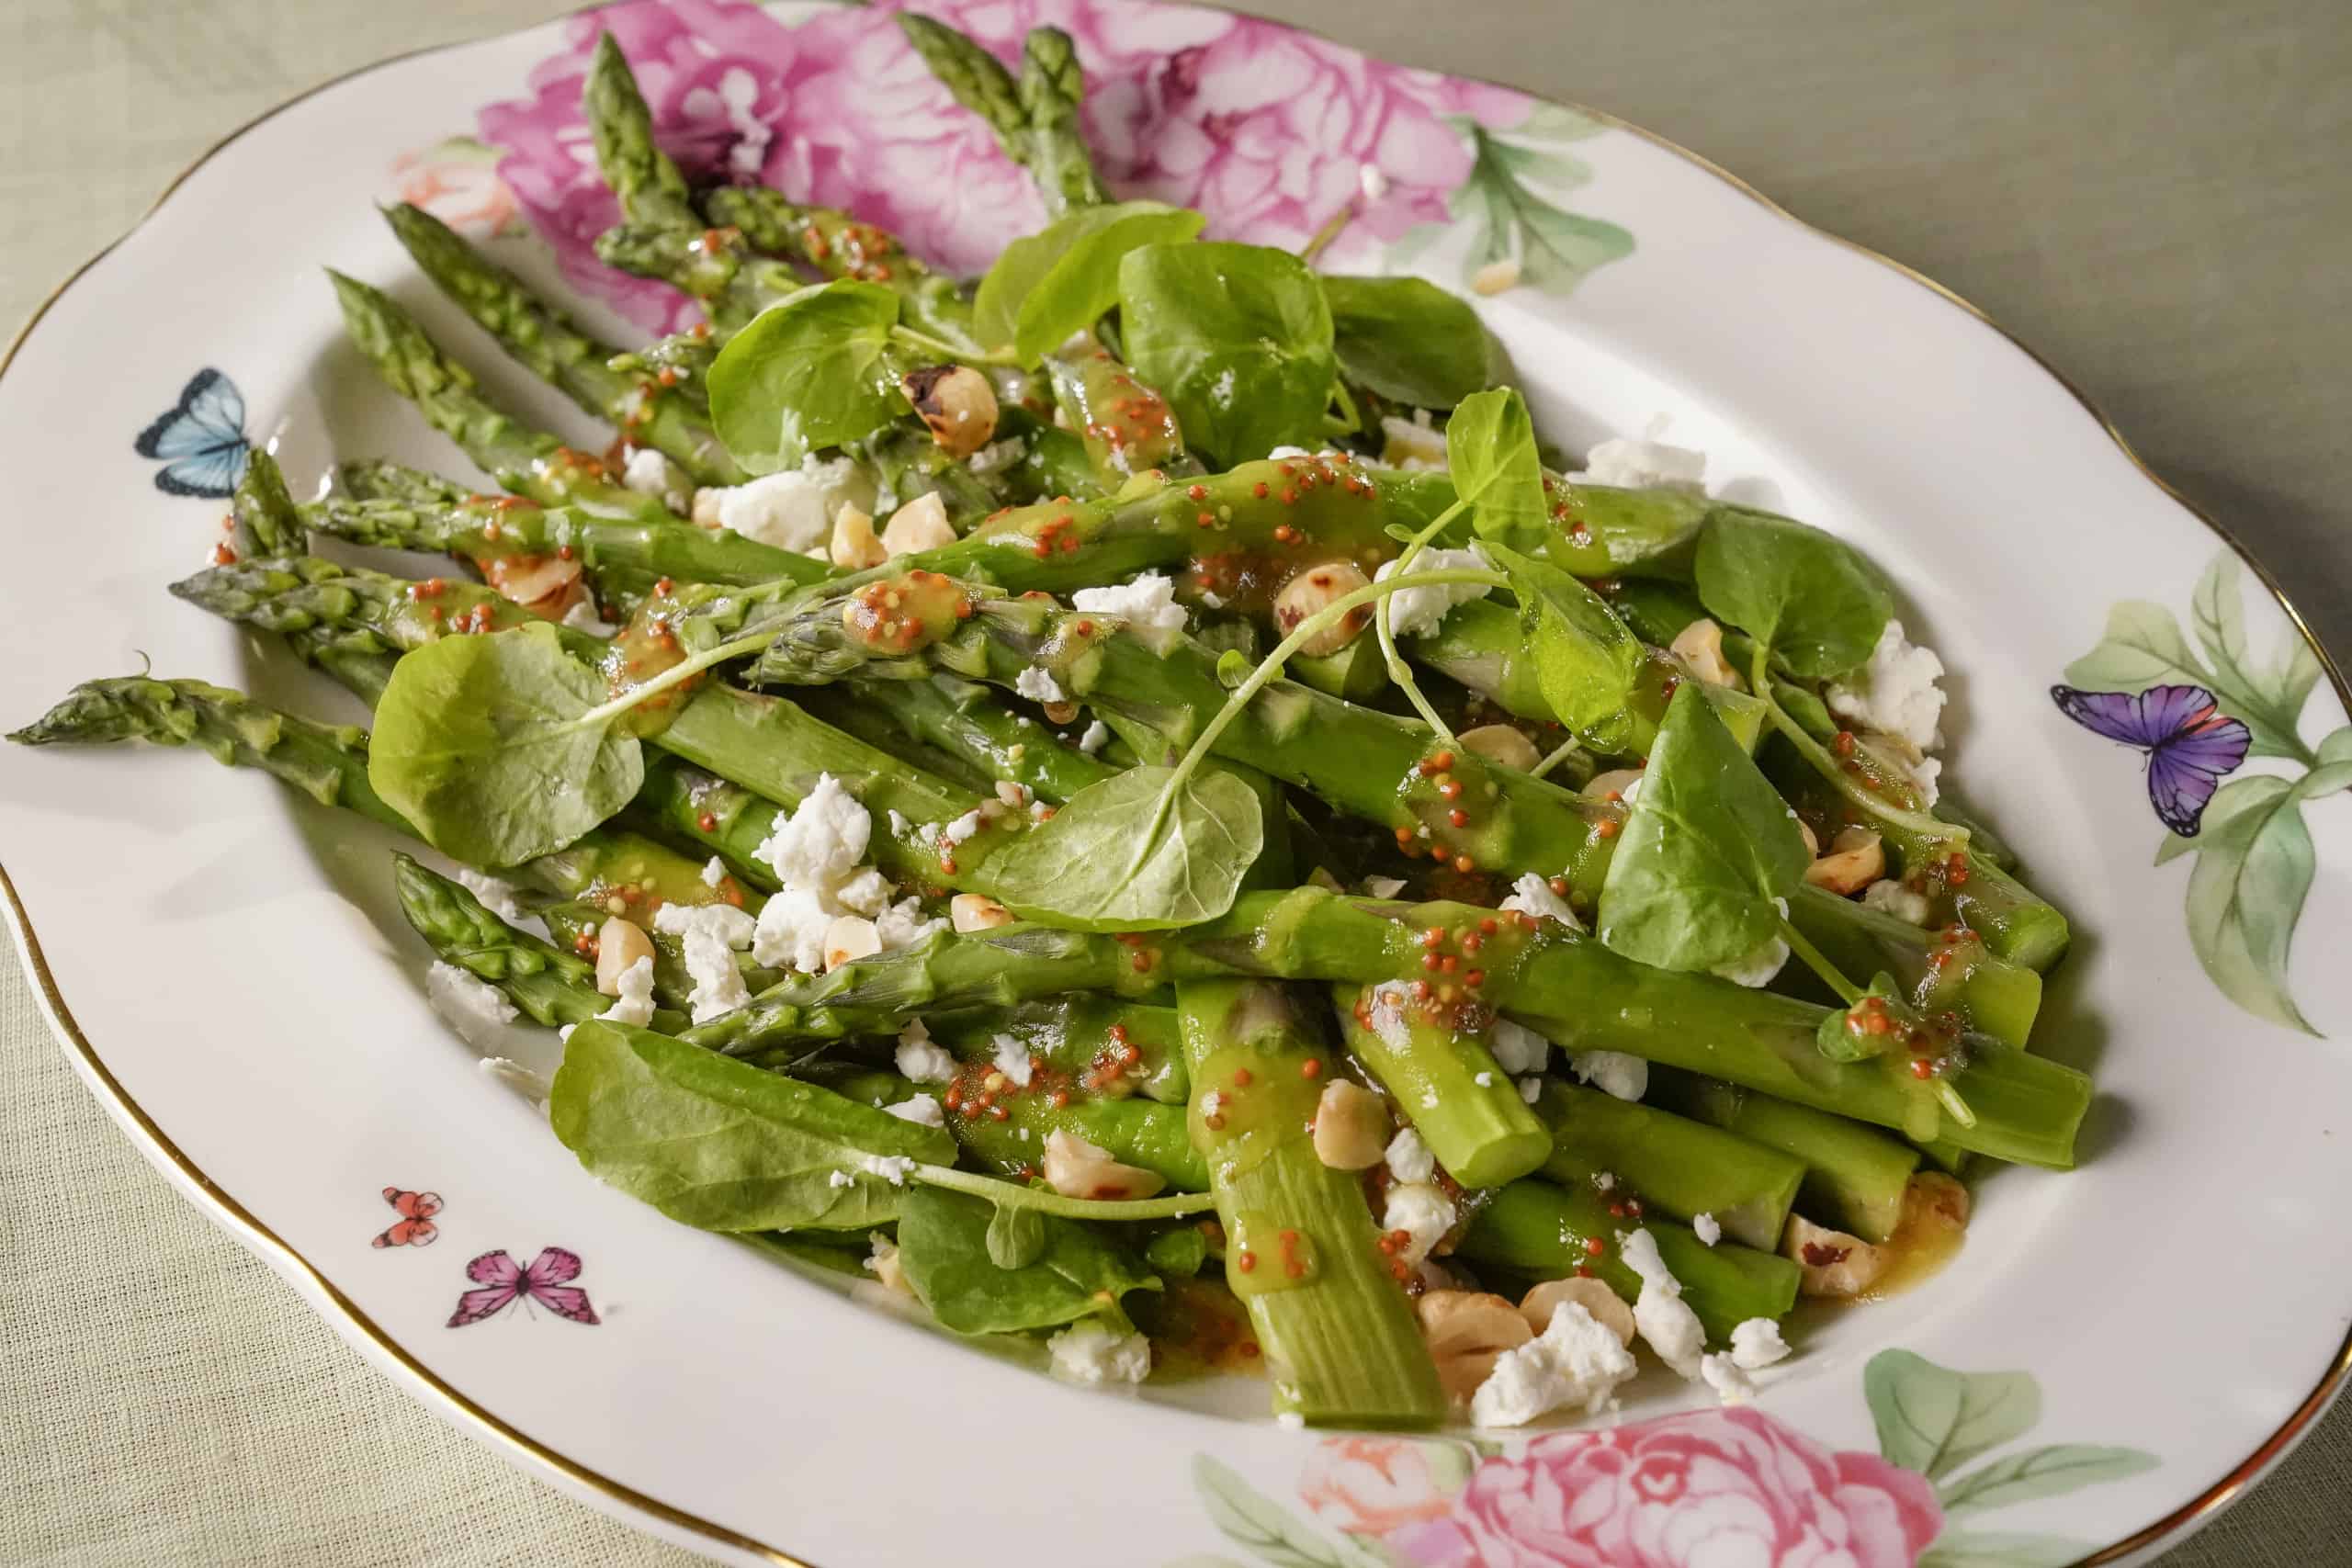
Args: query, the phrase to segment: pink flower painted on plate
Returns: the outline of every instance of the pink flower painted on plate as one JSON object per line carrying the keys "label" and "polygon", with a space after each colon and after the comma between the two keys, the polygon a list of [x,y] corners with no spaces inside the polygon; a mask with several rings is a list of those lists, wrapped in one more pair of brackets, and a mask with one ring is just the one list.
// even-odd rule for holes
{"label": "pink flower painted on plate", "polygon": [[1471,1472],[1466,1450],[1450,1444],[1365,1437],[1325,1439],[1311,1452],[1298,1485],[1299,1495],[1322,1522],[1351,1535],[1384,1536],[1411,1525],[1444,1517],[1451,1509],[1453,1496]]}
{"label": "pink flower painted on plate", "polygon": [[391,166],[394,194],[399,200],[417,206],[460,232],[480,240],[501,235],[517,223],[520,209],[497,171],[498,151],[469,137],[451,137],[429,148],[401,155]]}
{"label": "pink flower painted on plate", "polygon": [[1484,1461],[1442,1520],[1406,1526],[1387,1536],[1387,1545],[1402,1561],[1425,1568],[1709,1568],[1717,1563],[1774,1568],[1908,1568],[1942,1529],[1942,1513],[1929,1482],[1873,1454],[1831,1451],[1752,1406],[1679,1414],[1605,1431],[1571,1431],[1537,1438],[1517,1454]]}

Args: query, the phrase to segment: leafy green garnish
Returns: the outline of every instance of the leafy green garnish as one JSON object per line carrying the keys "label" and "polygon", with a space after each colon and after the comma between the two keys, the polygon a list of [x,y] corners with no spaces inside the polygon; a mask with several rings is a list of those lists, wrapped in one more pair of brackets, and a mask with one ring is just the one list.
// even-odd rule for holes
{"label": "leafy green garnish", "polygon": [[986,1200],[942,1190],[923,1190],[909,1193],[902,1202],[898,1235],[900,1266],[918,1297],[944,1326],[962,1334],[1041,1330],[1102,1314],[1123,1322],[1117,1303],[1128,1291],[1159,1289],[1159,1279],[1080,1222],[1035,1215],[1040,1241],[1030,1261],[1013,1268],[1001,1265],[991,1256],[997,1213]]}
{"label": "leafy green garnish", "polygon": [[1602,888],[1598,931],[1607,947],[1640,962],[1672,970],[1703,970],[1740,961],[1780,933],[1783,919],[1778,901],[1792,891],[1811,860],[1797,820],[1692,682],[1684,682],[1670,701]]}
{"label": "leafy green garnish", "polygon": [[1627,705],[1648,656],[1641,641],[1589,586],[1548,563],[1491,541],[1483,547],[1507,575],[1519,603],[1521,630],[1535,668],[1539,686],[1555,718],[1580,741],[1603,753],[1627,750],[1635,723]]}
{"label": "leafy green garnish", "polygon": [[944,1165],[957,1156],[954,1137],[808,1083],[772,1073],[653,1032],[592,1021],[573,1030],[553,1084],[548,1113],[556,1134],[594,1175],[688,1224],[717,1231],[863,1227],[894,1219],[914,1188],[896,1184],[864,1163],[868,1156]]}
{"label": "leafy green garnish", "polygon": [[730,455],[748,471],[763,474],[797,467],[811,452],[865,437],[907,411],[891,332],[899,316],[899,295],[880,285],[843,279],[797,291],[763,312],[721,349],[707,378],[713,422]]}
{"label": "leafy green garnish", "polygon": [[1042,1253],[1047,1241],[1044,1216],[1035,1210],[1009,1205],[996,1205],[989,1220],[986,1241],[989,1258],[1001,1269],[1018,1269],[1035,1262]]}
{"label": "leafy green garnish", "polygon": [[1719,508],[1711,517],[1698,543],[1695,581],[1701,599],[1714,619],[1747,632],[1802,680],[1826,680],[1851,671],[1868,660],[1894,610],[1892,600],[1880,576],[1860,554],[1831,535],[1788,519],[1736,508]]}
{"label": "leafy green garnish", "polygon": [[1551,535],[1540,456],[1525,400],[1515,389],[1498,389],[1464,399],[1447,425],[1448,465],[1459,500],[1473,508],[1473,525],[1481,539],[1499,541],[1525,552],[1540,551]]}
{"label": "leafy green garnish", "polygon": [[995,897],[1021,916],[1082,931],[1116,931],[1173,929],[1215,919],[1229,908],[1244,876],[1264,845],[1260,801],[1245,784],[1227,773],[1138,766],[1080,790],[1051,818],[997,852]]}
{"label": "leafy green garnish", "polygon": [[1293,254],[1264,246],[1196,243],[1151,244],[1127,253],[1121,263],[1119,290],[1125,355],[1136,374],[1169,400],[1189,445],[1226,467],[1263,457],[1277,446],[1319,444],[1336,369],[1331,317],[1316,275]]}
{"label": "leafy green garnish", "polygon": [[1012,241],[981,281],[974,303],[975,331],[982,343],[993,348],[1011,347],[1020,363],[1030,366],[1074,334],[1089,328],[1119,301],[1120,265],[1125,254],[1143,245],[1192,241],[1206,221],[1201,213],[1148,201],[1136,201],[1075,210],[1038,233]]}
{"label": "leafy green garnish", "polygon": [[1321,286],[1333,321],[1335,352],[1344,378],[1399,404],[1440,410],[1450,409],[1491,384],[1504,368],[1500,349],[1474,310],[1457,295],[1418,277],[1324,276]]}
{"label": "leafy green garnish", "polygon": [[614,730],[605,685],[597,674],[564,650],[555,627],[542,622],[491,636],[452,636],[418,649],[398,660],[377,710],[368,769],[370,785],[438,848],[462,861],[487,866],[509,865],[561,849],[628,805],[643,782],[639,742]]}
{"label": "leafy green garnish", "polygon": [[1152,1237],[1144,1250],[1146,1261],[1164,1277],[1187,1279],[1198,1274],[1208,1259],[1210,1251],[1206,1236],[1197,1224],[1183,1224],[1166,1230]]}

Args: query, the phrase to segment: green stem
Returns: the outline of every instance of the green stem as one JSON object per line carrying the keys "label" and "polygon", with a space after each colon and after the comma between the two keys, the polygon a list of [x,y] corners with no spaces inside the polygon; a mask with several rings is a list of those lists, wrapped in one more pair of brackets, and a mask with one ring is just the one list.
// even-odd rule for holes
{"label": "green stem", "polygon": [[1847,1006],[1851,1007],[1861,999],[1865,993],[1847,977],[1800,931],[1784,917],[1779,922],[1781,938],[1789,947]]}
{"label": "green stem", "polygon": [[[1443,744],[1452,744],[1456,738],[1419,689],[1408,666],[1398,650],[1392,626],[1392,602],[1384,597],[1375,608],[1374,629],[1389,678],[1401,691]],[[1393,577],[1402,580],[1409,574],[1412,563],[1431,538],[1435,537],[1454,517],[1466,510],[1468,502],[1459,499],[1415,536],[1397,557]]]}
{"label": "green stem", "polygon": [[1771,694],[1768,649],[1758,647],[1751,673],[1751,683],[1765,701],[1768,721],[1798,750],[1820,775],[1849,801],[1875,818],[1913,833],[1943,840],[1954,848],[1965,847],[1969,836],[1966,829],[1927,814],[1894,807],[1852,779],[1829,750],[1785,713]]}
{"label": "green stem", "polygon": [[1581,750],[1580,743],[1572,739],[1565,742],[1544,759],[1531,772],[1531,777],[1544,778],[1558,765]]}
{"label": "green stem", "polygon": [[573,723],[580,728],[596,728],[661,694],[684,683],[707,668],[737,657],[762,650],[775,640],[775,632],[750,634],[690,656],[646,682],[630,686],[625,693],[585,712]]}
{"label": "green stem", "polygon": [[978,1196],[1003,1207],[1026,1209],[1064,1218],[1103,1221],[1142,1221],[1185,1216],[1214,1209],[1216,1201],[1209,1194],[1182,1193],[1145,1200],[1101,1201],[1068,1198],[1057,1193],[936,1165],[918,1164],[908,1173],[910,1179],[928,1185]]}

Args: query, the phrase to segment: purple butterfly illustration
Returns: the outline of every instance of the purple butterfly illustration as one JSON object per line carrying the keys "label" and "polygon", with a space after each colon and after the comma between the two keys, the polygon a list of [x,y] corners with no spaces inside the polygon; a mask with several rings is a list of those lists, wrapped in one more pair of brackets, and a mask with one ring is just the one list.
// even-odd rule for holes
{"label": "purple butterfly illustration", "polygon": [[526,1268],[517,1265],[504,1249],[476,1256],[467,1266],[467,1275],[483,1288],[464,1292],[447,1326],[464,1326],[493,1316],[525,1295],[560,1316],[590,1325],[600,1322],[584,1291],[569,1283],[580,1274],[583,1264],[578,1255],[562,1248],[548,1247]]}
{"label": "purple butterfly illustration", "polygon": [[2218,713],[2213,694],[2203,687],[2187,684],[2155,685],[2137,694],[2086,692],[2062,685],[2052,687],[2052,697],[2064,714],[2097,734],[2143,751],[2147,758],[2147,790],[2154,812],[2171,831],[2185,838],[2196,836],[2202,815],[2221,779],[2239,766],[2247,755],[2251,736],[2245,722]]}

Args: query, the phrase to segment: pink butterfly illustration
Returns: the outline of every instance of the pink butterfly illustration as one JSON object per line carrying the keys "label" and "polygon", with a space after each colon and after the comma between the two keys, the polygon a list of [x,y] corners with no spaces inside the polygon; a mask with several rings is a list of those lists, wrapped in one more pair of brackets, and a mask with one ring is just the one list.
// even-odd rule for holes
{"label": "pink butterfly illustration", "polygon": [[544,1248],[527,1268],[519,1267],[503,1248],[475,1257],[467,1266],[467,1275],[483,1288],[463,1292],[447,1326],[463,1326],[492,1317],[522,1296],[532,1299],[560,1316],[590,1325],[600,1322],[583,1290],[568,1283],[578,1277],[583,1264],[575,1253],[558,1247]]}
{"label": "pink butterfly illustration", "polygon": [[382,1197],[402,1217],[373,1239],[371,1245],[379,1248],[403,1246],[424,1247],[435,1241],[438,1232],[431,1218],[444,1207],[438,1193],[412,1191],[388,1186],[382,1190]]}

